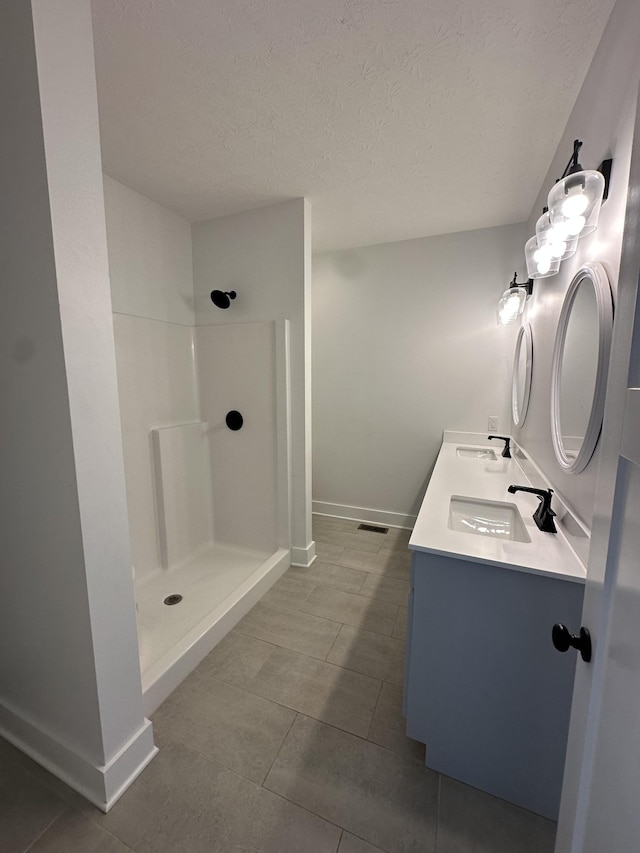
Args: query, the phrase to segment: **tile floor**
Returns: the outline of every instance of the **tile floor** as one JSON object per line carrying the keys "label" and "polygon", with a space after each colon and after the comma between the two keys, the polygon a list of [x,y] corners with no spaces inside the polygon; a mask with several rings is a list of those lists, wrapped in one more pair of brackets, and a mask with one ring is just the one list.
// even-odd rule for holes
{"label": "tile floor", "polygon": [[176,853],[499,853],[552,853],[555,824],[424,768],[424,747],[404,736],[401,703],[409,564],[406,531],[390,530],[387,535],[358,531],[356,523],[316,516],[313,526],[319,557],[311,569],[292,568],[152,716],[159,756],[106,816],[10,746],[0,740],[0,850],[40,853]]}

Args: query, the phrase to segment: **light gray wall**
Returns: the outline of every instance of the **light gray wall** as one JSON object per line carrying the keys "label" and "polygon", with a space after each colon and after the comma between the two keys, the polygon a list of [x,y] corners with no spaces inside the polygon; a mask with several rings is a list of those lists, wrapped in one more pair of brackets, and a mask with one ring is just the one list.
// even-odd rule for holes
{"label": "light gray wall", "polygon": [[523,270],[524,226],[516,225],[379,245],[313,256],[313,496],[316,509],[319,503],[369,509],[387,514],[389,522],[402,523],[402,515],[416,514],[445,429],[486,432],[489,415],[499,415],[501,431],[510,431],[507,391],[517,327],[496,325],[497,301],[516,270]]}
{"label": "light gray wall", "polygon": [[598,230],[579,241],[576,255],[563,263],[557,276],[536,282],[523,319],[531,323],[533,336],[533,370],[530,406],[525,424],[519,429],[514,428],[514,436],[530,453],[554,487],[590,528],[593,517],[594,497],[600,457],[600,444],[586,469],[579,475],[566,473],[557,463],[552,446],[550,418],[551,362],[558,320],[564,296],[576,271],[587,261],[601,261],[607,270],[614,295],[617,291],[621,247],[640,66],[637,38],[640,27],[640,5],[634,0],[619,0],[615,7],[545,179],[528,225],[527,236],[531,236],[549,190],[563,170],[571,154],[573,139],[584,140],[580,160],[584,168],[596,168],[604,158],[613,157],[612,181],[608,200],[603,205]]}

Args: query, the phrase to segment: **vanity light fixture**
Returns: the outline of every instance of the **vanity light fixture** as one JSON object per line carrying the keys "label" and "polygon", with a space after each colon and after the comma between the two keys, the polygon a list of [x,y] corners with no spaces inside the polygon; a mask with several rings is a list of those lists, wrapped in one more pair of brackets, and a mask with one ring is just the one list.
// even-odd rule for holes
{"label": "vanity light fixture", "polygon": [[578,239],[596,230],[602,202],[608,197],[612,160],[604,160],[596,170],[584,170],[578,160],[578,154],[583,143],[576,138],[573,145],[573,153],[562,175],[548,195],[548,204],[536,224],[536,235],[530,238],[525,245],[525,256],[528,276],[532,279],[551,277],[559,271],[561,262],[576,253]]}
{"label": "vanity light fixture", "polygon": [[531,294],[533,283],[531,277],[526,284],[517,282],[517,273],[514,271],[514,277],[509,286],[502,295],[498,303],[497,316],[498,325],[506,325],[515,322],[523,313],[527,297]]}
{"label": "vanity light fixture", "polygon": [[582,237],[596,230],[602,201],[607,199],[612,160],[604,160],[597,170],[584,170],[578,160],[578,155],[583,143],[577,138],[574,142],[573,153],[560,179],[551,190],[548,197],[548,207],[551,226],[559,237],[568,238]]}

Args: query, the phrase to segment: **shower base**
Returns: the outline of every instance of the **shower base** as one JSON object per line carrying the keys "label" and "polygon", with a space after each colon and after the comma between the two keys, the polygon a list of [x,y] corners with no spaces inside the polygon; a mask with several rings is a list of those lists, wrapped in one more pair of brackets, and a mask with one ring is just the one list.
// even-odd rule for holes
{"label": "shower base", "polygon": [[[137,585],[138,632],[145,715],[150,715],[161,703],[248,611],[290,565],[290,552],[283,548],[271,554],[239,547],[214,543],[188,562],[175,569],[161,570]],[[165,599],[173,595],[182,595],[182,600],[173,606],[164,604]]]}

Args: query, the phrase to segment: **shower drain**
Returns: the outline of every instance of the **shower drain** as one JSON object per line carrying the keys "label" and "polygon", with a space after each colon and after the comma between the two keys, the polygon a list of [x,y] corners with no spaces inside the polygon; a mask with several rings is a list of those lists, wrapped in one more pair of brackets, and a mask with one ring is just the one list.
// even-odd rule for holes
{"label": "shower drain", "polygon": [[181,602],[183,598],[183,596],[179,594],[172,594],[164,599],[164,605],[173,605],[177,604]]}

